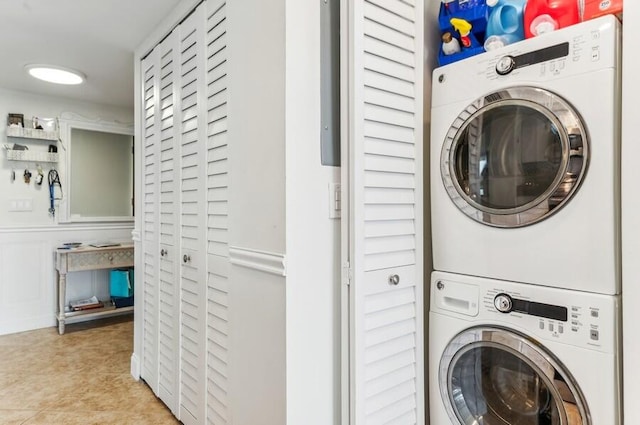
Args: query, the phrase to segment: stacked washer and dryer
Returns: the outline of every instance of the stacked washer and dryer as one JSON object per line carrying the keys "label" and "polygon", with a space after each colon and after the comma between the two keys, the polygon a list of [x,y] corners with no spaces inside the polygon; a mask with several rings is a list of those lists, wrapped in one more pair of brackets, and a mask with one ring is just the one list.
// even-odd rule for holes
{"label": "stacked washer and dryer", "polygon": [[608,16],[553,32],[436,69],[433,76],[431,154],[431,181],[434,270],[432,277],[429,333],[430,423],[436,425],[620,425],[620,140],[620,26],[615,17]]}

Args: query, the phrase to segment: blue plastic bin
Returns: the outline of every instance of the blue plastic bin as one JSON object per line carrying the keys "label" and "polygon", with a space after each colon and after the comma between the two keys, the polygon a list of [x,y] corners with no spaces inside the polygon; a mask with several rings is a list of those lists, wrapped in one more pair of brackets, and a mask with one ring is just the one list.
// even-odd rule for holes
{"label": "blue plastic bin", "polygon": [[483,46],[473,34],[474,33],[470,33],[469,37],[471,41],[471,47],[461,49],[461,52],[451,55],[444,55],[442,49],[440,45],[438,57],[439,66],[443,66],[484,52],[485,51]]}
{"label": "blue plastic bin", "polygon": [[133,287],[131,283],[130,276],[130,269],[115,269],[110,271],[110,293],[111,297],[129,297],[133,295]]}
{"label": "blue plastic bin", "polygon": [[442,66],[485,52],[483,47],[489,12],[489,8],[486,4],[486,0],[478,0],[472,7],[464,8],[458,7],[456,2],[450,3],[449,12],[447,13],[442,2],[440,6],[439,19],[439,25],[441,33],[449,32],[458,39],[459,35],[455,30],[451,24],[449,19],[456,18],[464,19],[472,25],[471,32],[468,37],[471,39],[471,47],[463,48],[461,52],[451,55],[444,55],[442,51],[442,46],[439,47],[438,62],[440,66]]}
{"label": "blue plastic bin", "polygon": [[464,19],[472,25],[472,32],[479,41],[483,41],[485,31],[486,31],[489,13],[489,9],[486,4],[485,0],[480,0],[478,4],[467,9],[458,9],[460,8],[449,9],[450,13],[446,13],[444,5],[441,2],[439,14],[439,26],[441,33],[448,32],[455,33],[450,21],[451,18],[457,18]]}

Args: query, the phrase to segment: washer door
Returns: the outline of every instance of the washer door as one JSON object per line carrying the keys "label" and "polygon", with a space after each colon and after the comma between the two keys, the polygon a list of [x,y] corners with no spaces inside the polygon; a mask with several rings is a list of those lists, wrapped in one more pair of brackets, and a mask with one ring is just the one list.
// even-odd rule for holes
{"label": "washer door", "polygon": [[440,363],[439,374],[441,394],[449,416],[454,423],[462,425],[592,425],[584,398],[570,375],[552,355],[534,342],[519,334],[499,328],[478,327],[467,330],[454,338],[447,347]]}
{"label": "washer door", "polygon": [[578,114],[564,99],[549,91],[532,87],[514,87],[505,89],[477,99],[460,114],[450,129],[444,142],[441,158],[441,172],[446,190],[453,201],[461,211],[478,222],[497,227],[520,227],[543,220],[560,209],[571,197],[579,186],[586,171],[588,160],[588,141],[586,131]]}

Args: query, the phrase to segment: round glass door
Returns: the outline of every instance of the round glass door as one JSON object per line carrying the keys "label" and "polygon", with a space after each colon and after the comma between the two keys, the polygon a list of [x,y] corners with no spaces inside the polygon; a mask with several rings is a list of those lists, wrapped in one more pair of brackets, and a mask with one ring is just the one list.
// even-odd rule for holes
{"label": "round glass door", "polygon": [[513,87],[478,99],[464,110],[455,121],[448,133],[443,146],[441,162],[441,172],[448,194],[460,210],[475,220],[495,227],[519,227],[537,222],[551,215],[564,205],[577,189],[586,171],[588,159],[588,144],[586,132],[578,115],[569,104],[560,97],[548,91],[531,87]]}
{"label": "round glass door", "polygon": [[570,376],[549,353],[543,352],[541,348],[521,335],[497,328],[474,328],[460,334],[451,342],[440,363],[440,389],[450,418],[461,425],[590,425],[590,420],[581,394]]}

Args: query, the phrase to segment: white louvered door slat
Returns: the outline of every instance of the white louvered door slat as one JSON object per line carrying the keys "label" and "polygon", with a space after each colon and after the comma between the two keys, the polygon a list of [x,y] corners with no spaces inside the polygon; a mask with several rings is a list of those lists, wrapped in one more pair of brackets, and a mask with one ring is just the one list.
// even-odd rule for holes
{"label": "white louvered door slat", "polygon": [[142,230],[142,274],[143,310],[141,376],[156,394],[158,394],[158,335],[159,289],[158,285],[159,269],[159,230],[157,205],[159,197],[159,137],[160,137],[158,104],[159,92],[159,60],[160,48],[156,47],[141,63],[143,99],[142,153]]}
{"label": "white louvered door slat", "polygon": [[186,425],[204,424],[206,413],[205,400],[207,375],[206,370],[206,342],[207,274],[206,241],[203,231],[206,227],[206,207],[204,190],[206,179],[206,105],[206,89],[205,73],[206,67],[205,22],[205,3],[197,8],[178,28],[178,45],[179,77],[176,81],[179,85],[179,112],[175,118],[179,127],[180,151],[180,290],[180,420]]}
{"label": "white louvered door slat", "polygon": [[179,385],[179,317],[180,313],[178,269],[179,265],[179,251],[176,246],[179,230],[179,196],[178,189],[179,173],[176,168],[178,163],[178,153],[179,129],[174,120],[175,111],[181,104],[177,101],[179,85],[175,83],[179,72],[178,65],[178,34],[174,32],[160,43],[159,82],[160,86],[159,95],[160,130],[159,151],[160,174],[159,183],[159,214],[160,262],[159,279],[158,388],[158,396],[174,414],[178,415]]}
{"label": "white louvered door slat", "polygon": [[227,69],[226,0],[208,0],[207,4],[206,43],[206,73],[207,93],[206,136],[207,164],[206,168],[207,236],[207,261],[208,265],[207,288],[207,341],[206,424],[211,425],[225,425],[230,423],[228,411],[228,369],[229,327],[228,320],[229,298],[228,288],[229,266],[228,229],[228,189],[227,108]]}
{"label": "white louvered door slat", "polygon": [[349,288],[349,388],[349,420],[352,425],[424,424],[423,308],[422,187],[422,72],[423,3],[400,0],[349,0],[345,13],[348,33],[346,67],[348,71],[347,108],[348,165],[343,174],[348,192],[349,203],[347,240],[349,265],[352,277]]}

